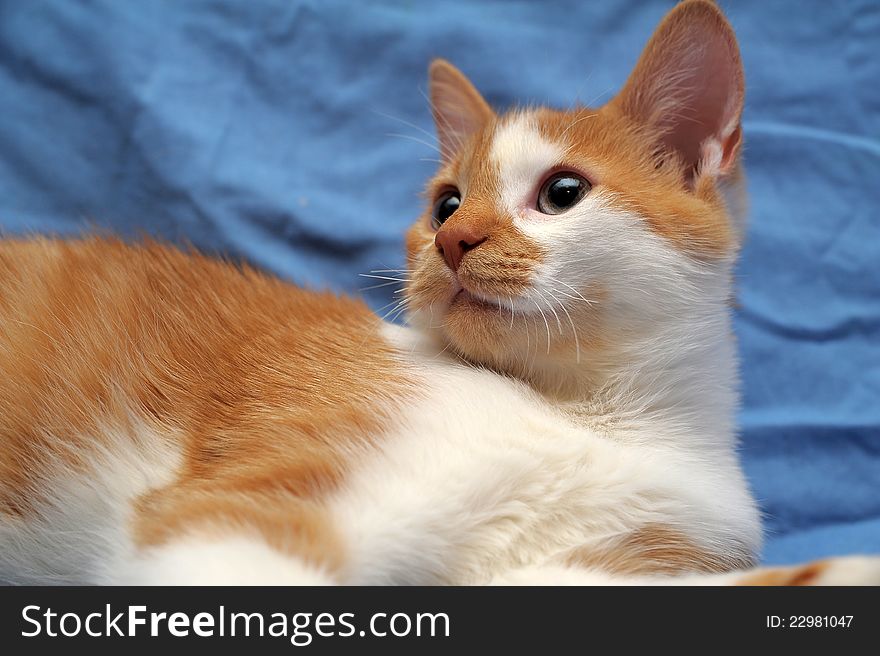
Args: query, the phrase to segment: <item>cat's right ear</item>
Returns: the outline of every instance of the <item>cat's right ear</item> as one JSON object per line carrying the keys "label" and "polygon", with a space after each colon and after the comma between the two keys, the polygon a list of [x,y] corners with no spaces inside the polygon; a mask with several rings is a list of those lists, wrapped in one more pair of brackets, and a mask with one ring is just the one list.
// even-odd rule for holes
{"label": "cat's right ear", "polygon": [[690,178],[698,171],[712,175],[722,175],[734,169],[741,141],[740,121],[743,109],[744,91],[743,69],[737,41],[732,28],[716,4],[708,0],[685,0],[672,9],[657,28],[626,84],[614,102],[628,115],[658,135],[659,145],[678,155]]}
{"label": "cat's right ear", "polygon": [[442,159],[446,162],[450,161],[468,138],[494,118],[494,112],[466,76],[450,63],[442,59],[436,59],[431,64],[429,71],[430,101],[439,141]]}

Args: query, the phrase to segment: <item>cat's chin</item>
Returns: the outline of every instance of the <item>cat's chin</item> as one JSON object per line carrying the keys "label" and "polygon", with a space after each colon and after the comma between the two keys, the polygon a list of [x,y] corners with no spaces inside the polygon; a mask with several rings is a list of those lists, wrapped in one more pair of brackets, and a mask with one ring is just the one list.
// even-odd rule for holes
{"label": "cat's chin", "polygon": [[506,369],[506,364],[516,359],[516,354],[525,344],[518,344],[527,330],[523,323],[526,319],[522,313],[510,309],[507,305],[485,298],[465,289],[461,289],[455,292],[448,305],[444,317],[442,330],[444,337],[459,354],[474,362],[495,368]]}
{"label": "cat's chin", "polygon": [[[549,310],[544,313],[527,311],[518,307],[525,304],[521,298],[514,297],[507,302],[494,301],[467,289],[453,290],[441,323],[432,324],[433,330],[439,330],[442,338],[454,351],[472,362],[516,376],[539,375],[542,370],[567,371],[577,368],[588,351],[593,352],[604,344],[595,328],[598,324],[590,306],[571,307],[554,314]],[[575,320],[579,331],[574,331]],[[560,313],[563,318],[557,321]]]}

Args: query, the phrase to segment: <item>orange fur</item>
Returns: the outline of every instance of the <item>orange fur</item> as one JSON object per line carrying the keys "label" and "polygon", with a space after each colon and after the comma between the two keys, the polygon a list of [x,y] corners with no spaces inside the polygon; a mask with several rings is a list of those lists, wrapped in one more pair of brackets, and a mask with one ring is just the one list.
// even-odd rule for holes
{"label": "orange fur", "polygon": [[736,560],[725,554],[714,553],[707,549],[699,547],[679,531],[667,526],[655,524],[646,526],[641,529],[623,537],[611,540],[601,548],[579,549],[568,555],[564,562],[569,565],[628,575],[675,575],[689,572],[718,573],[746,567],[752,565],[752,561]]}
{"label": "orange fur", "polygon": [[[322,523],[315,499],[338,483],[352,454],[371,445],[393,408],[405,396],[406,374],[376,332],[378,321],[361,302],[325,294],[308,293],[246,267],[239,267],[152,243],[136,248],[115,240],[91,238],[67,243],[42,239],[0,242],[0,409],[4,419],[0,431],[0,511],[25,515],[39,497],[51,451],[79,470],[107,426],[129,434],[132,421],[146,422],[169,439],[177,439],[184,455],[183,470],[171,489],[158,491],[140,503],[137,535],[151,544],[196,521],[203,526],[216,517],[251,525],[273,543],[321,542],[330,532]],[[327,546],[309,545],[308,550],[334,552],[332,539]]]}

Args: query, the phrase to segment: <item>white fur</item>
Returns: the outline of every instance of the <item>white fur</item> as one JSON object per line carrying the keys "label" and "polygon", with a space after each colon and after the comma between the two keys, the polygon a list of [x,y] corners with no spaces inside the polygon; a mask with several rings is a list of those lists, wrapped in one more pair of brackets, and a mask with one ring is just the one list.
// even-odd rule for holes
{"label": "white fur", "polygon": [[520,112],[506,117],[496,130],[489,155],[491,162],[499,172],[501,187],[499,195],[500,205],[512,215],[519,214],[548,170],[561,161],[565,149],[539,136],[533,114],[526,112]]}
{"label": "white fur", "polygon": [[689,451],[662,444],[629,444],[602,437],[572,419],[521,383],[482,370],[422,354],[395,327],[388,332],[415,361],[423,374],[424,397],[409,408],[399,426],[383,440],[384,449],[355,474],[332,506],[350,549],[349,580],[358,583],[483,583],[521,564],[547,562],[576,547],[588,546],[652,522],[678,528],[700,546],[744,555],[756,550],[761,536],[755,508],[732,461],[711,462],[699,449]]}
{"label": "white fur", "polygon": [[[51,474],[35,483],[33,497],[41,500],[25,519],[0,512],[0,582],[19,584],[91,584],[105,582],[112,576],[112,564],[122,554],[132,553],[134,549],[129,529],[132,502],[148,490],[169,484],[180,464],[180,454],[169,441],[134,420],[127,428],[105,427],[84,461],[89,465],[83,469],[75,469],[63,457],[46,455],[47,461],[43,465]],[[67,448],[68,441],[59,440],[59,449]]]}
{"label": "white fur", "polygon": [[243,535],[186,535],[166,545],[138,552],[114,569],[111,580],[113,584],[134,585],[263,585],[267,586],[286,585],[330,585],[334,580],[320,569],[283,554],[269,547],[259,537]]}

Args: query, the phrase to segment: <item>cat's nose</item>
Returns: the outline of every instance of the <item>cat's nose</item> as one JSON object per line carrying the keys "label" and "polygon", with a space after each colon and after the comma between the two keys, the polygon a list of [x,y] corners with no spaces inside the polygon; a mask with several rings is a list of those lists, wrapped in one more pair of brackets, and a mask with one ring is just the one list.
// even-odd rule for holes
{"label": "cat's nose", "polygon": [[465,224],[443,226],[435,235],[435,245],[449,267],[452,271],[456,272],[465,253],[477,247],[488,239],[484,231],[477,226]]}

